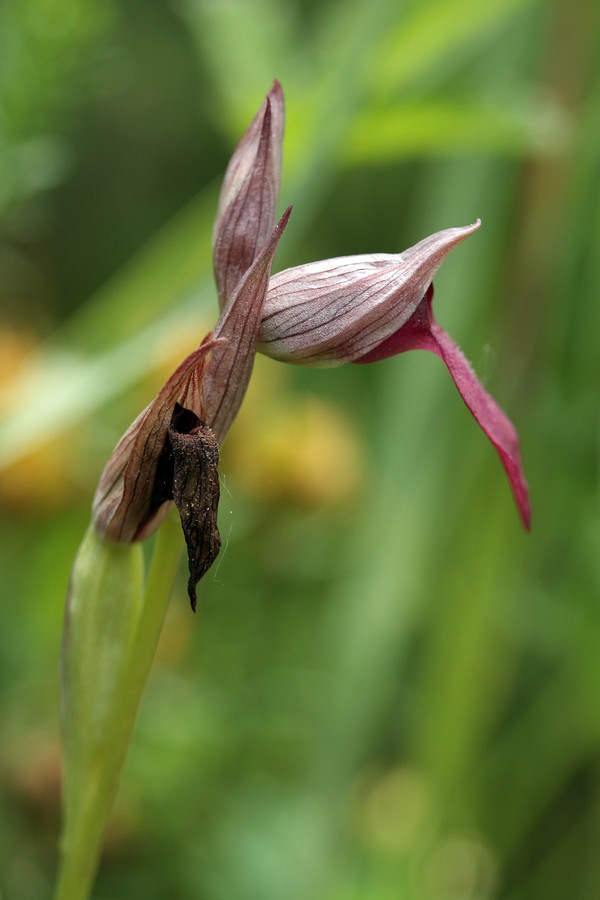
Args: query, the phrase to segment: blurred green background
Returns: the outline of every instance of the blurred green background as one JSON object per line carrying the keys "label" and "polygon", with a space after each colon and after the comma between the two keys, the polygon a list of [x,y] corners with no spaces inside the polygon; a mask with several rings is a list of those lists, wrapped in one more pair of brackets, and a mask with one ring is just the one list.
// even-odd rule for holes
{"label": "blurred green background", "polygon": [[223,450],[221,527],[226,549],[201,586],[199,614],[189,613],[182,571],[129,757],[94,896],[151,900],[592,900],[600,896],[600,533],[598,504],[600,277],[600,7],[589,0],[112,0],[4,0],[0,10],[0,371],[2,426],[0,450],[0,897],[4,900],[45,900],[52,890],[59,823],[59,658],[64,597],[72,559],[87,524],[94,485],[114,442],[180,358],[208,331],[216,317],[209,245],[219,183],[229,155],[275,76],[284,84],[288,113],[281,206],[295,205],[275,268],[344,253],[400,251],[435,230],[483,219],[483,228],[448,260],[436,280],[437,314],[519,428],[533,501],[533,532],[523,534],[497,457],[471,420],[441,363],[429,354],[413,353],[372,366],[307,371],[260,359],[244,409]]}

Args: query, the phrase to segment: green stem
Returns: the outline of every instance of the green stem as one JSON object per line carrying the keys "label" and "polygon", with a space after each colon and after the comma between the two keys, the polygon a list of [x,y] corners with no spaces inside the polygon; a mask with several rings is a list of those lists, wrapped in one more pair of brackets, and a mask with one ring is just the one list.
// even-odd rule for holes
{"label": "green stem", "polygon": [[[90,893],[101,849],[104,832],[113,807],[123,764],[130,741],[141,698],[149,675],[165,616],[182,549],[181,531],[178,522],[170,518],[163,525],[158,534],[140,611],[126,654],[126,660],[111,697],[100,742],[87,752],[85,731],[87,726],[76,713],[69,718],[66,710],[68,727],[77,734],[65,734],[65,768],[64,821],[59,875],[54,900],[86,900]],[[69,683],[63,685],[66,706],[69,702]],[[77,749],[69,753],[69,743]]]}
{"label": "green stem", "polygon": [[183,548],[183,541],[179,518],[173,513],[165,521],[158,532],[148,578],[146,583],[143,606],[141,612],[134,646],[132,650],[130,676],[137,687],[130,702],[135,704],[133,711],[134,715],[151,668],[167,609]]}

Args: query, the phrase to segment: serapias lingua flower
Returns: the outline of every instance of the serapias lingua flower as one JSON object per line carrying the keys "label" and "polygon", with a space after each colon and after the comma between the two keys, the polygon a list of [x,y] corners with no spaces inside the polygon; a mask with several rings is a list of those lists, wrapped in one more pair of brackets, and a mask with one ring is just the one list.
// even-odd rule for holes
{"label": "serapias lingua flower", "polygon": [[218,459],[220,446],[242,402],[250,378],[257,347],[274,359],[306,365],[332,366],[350,362],[372,362],[411,349],[428,349],[443,358],[466,404],[495,447],[506,470],[524,523],[529,528],[530,510],[516,432],[508,418],[483,388],[459,349],[432,318],[432,278],[448,253],[478,228],[480,224],[437,232],[401,254],[373,254],[324,260],[284,271],[269,279],[273,257],[290,213],[289,208],[276,226],[276,208],[280,182],[284,108],[282,89],[276,81],[235,151],[227,169],[221,191],[213,239],[214,268],[221,315],[214,329],[177,369],[124,435],[104,468],[94,500],[94,521],[99,534],[108,541],[129,542],[144,539],[160,525],[173,501],[178,507],[188,551],[190,600],[195,609],[197,582],[212,564],[221,547],[216,517],[219,497]]}
{"label": "serapias lingua flower", "polygon": [[276,81],[232,156],[223,181],[213,239],[215,276],[222,313],[215,327],[176,370],[156,396],[125,433],[106,464],[94,498],[93,515],[97,531],[105,540],[126,543],[146,538],[160,525],[173,502],[178,507],[188,551],[189,574],[188,591],[193,609],[196,604],[196,584],[219,553],[221,543],[217,525],[219,448],[242,402],[252,371],[256,345],[273,257],[291,211],[289,207],[277,225],[275,221],[281,169],[281,147],[284,118],[283,93]]}

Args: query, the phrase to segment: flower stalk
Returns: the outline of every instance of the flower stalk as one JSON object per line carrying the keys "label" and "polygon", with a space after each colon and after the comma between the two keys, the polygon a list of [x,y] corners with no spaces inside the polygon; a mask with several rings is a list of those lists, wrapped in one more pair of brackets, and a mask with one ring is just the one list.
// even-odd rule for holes
{"label": "flower stalk", "polygon": [[142,553],[140,544],[119,545],[102,542],[92,526],[87,532],[75,561],[68,598],[63,657],[63,768],[64,774],[61,855],[55,900],[84,900],[88,897],[98,863],[102,841],[115,799],[120,776],[143,691],[152,665],[182,551],[181,537],[178,524],[169,517],[158,533],[149,574],[144,586]]}

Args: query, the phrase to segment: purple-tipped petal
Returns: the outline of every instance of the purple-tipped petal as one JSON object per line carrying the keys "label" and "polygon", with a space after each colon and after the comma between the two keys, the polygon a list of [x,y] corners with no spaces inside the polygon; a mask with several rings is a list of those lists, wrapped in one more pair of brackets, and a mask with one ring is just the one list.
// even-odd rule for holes
{"label": "purple-tipped petal", "polygon": [[213,238],[214,269],[221,309],[225,306],[245,273],[256,258],[272,231],[276,221],[276,211],[281,175],[281,162],[284,121],[284,99],[280,84],[276,81],[234,152],[227,169],[221,190]]}
{"label": "purple-tipped petal", "polygon": [[445,364],[463,400],[477,422],[497,451],[510,483],[521,518],[526,529],[531,526],[531,510],[527,483],[525,479],[516,430],[504,412],[482,386],[461,350],[435,320],[432,311],[433,287],[430,287],[418,308],[407,323],[379,346],[356,362],[363,363],[375,362],[408,350],[417,349],[429,350],[439,356]]}
{"label": "purple-tipped petal", "polygon": [[285,270],[272,277],[267,295],[261,328],[259,351],[278,360],[306,365],[334,366],[353,361],[377,347],[411,318],[444,259],[454,248],[479,227],[478,222],[463,228],[450,228],[432,235],[400,254],[371,254],[330,259]]}

